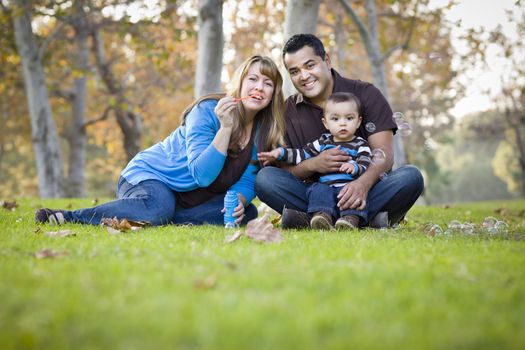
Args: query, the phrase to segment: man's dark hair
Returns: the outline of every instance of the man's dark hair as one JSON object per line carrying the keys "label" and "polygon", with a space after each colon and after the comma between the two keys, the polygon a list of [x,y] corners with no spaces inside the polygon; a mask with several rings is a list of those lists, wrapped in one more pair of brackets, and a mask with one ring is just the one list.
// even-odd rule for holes
{"label": "man's dark hair", "polygon": [[312,34],[295,34],[287,40],[283,48],[283,60],[286,53],[294,53],[298,51],[304,47],[304,46],[308,46],[312,48],[317,56],[320,56],[324,61],[326,53],[324,46],[318,37]]}
{"label": "man's dark hair", "polygon": [[329,96],[327,100],[327,104],[329,102],[336,103],[351,102],[353,101],[356,105],[359,115],[360,116],[362,116],[362,108],[361,103],[359,99],[355,94],[347,92],[336,92]]}

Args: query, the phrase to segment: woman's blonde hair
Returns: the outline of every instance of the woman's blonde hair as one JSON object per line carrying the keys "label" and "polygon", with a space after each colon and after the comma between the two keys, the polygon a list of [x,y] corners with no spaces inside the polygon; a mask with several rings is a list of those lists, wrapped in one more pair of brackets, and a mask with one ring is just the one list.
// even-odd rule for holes
{"label": "woman's blonde hair", "polygon": [[[272,80],[274,87],[271,102],[255,116],[255,120],[259,128],[256,142],[258,151],[268,151],[284,144],[284,133],[285,129],[284,112],[284,99],[282,89],[282,77],[276,65],[272,59],[266,56],[254,55],[246,60],[236,69],[228,95],[237,98],[241,98],[240,93],[243,81],[252,65],[258,62],[261,64],[260,73],[265,75]],[[234,124],[228,148],[230,153],[237,154],[240,150],[240,141],[242,137],[246,120],[243,106],[241,103],[238,108],[237,116],[234,120]],[[212,99],[219,99],[225,96],[225,94],[211,94],[202,97],[187,107],[183,114],[183,124],[187,115],[193,107],[202,101]]]}

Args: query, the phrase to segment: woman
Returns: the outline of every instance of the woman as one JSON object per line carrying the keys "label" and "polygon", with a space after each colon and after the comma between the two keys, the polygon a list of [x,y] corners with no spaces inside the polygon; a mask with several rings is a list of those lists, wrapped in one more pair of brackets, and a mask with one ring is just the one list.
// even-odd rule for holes
{"label": "woman", "polygon": [[170,223],[223,224],[223,200],[225,192],[230,189],[237,191],[239,202],[233,215],[239,225],[257,217],[257,209],[250,202],[255,196],[254,185],[257,169],[257,152],[270,150],[283,143],[284,125],[283,113],[284,105],[282,90],[282,78],[276,65],[270,58],[262,56],[252,56],[237,68],[231,91],[226,95],[210,95],[197,100],[184,111],[182,125],[163,141],[137,154],[122,172],[117,188],[117,200],[94,207],[72,211],[44,209],[37,210],[35,217],[38,223],[56,223],[73,222],[98,225],[102,218],[124,218],[135,221],[146,221],[153,225],[161,225]]}

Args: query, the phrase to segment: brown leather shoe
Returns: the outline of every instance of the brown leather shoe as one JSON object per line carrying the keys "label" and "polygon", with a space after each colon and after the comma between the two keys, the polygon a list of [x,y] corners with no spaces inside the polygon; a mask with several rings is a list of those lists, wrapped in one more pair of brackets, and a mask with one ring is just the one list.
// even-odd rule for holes
{"label": "brown leather shoe", "polygon": [[334,230],[334,228],[332,224],[332,217],[330,214],[323,212],[316,212],[310,221],[310,225],[312,229],[319,230]]}
{"label": "brown leather shoe", "polygon": [[359,226],[359,217],[355,215],[349,215],[341,217],[337,220],[335,225],[336,229],[341,230],[346,230],[357,229]]}
{"label": "brown leather shoe", "polygon": [[284,229],[302,229],[310,227],[309,222],[309,217],[307,213],[291,209],[284,207],[281,218],[281,227]]}
{"label": "brown leather shoe", "polygon": [[386,212],[381,212],[377,213],[375,217],[370,220],[369,227],[379,229],[383,228],[387,228],[389,227],[389,223],[388,212],[384,211]]}

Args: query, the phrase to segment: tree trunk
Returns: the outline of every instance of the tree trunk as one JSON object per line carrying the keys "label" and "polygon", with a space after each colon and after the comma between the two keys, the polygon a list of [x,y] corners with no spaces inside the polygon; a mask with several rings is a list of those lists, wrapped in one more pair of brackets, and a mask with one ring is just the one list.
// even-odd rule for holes
{"label": "tree trunk", "polygon": [[221,92],[221,78],[224,40],[223,35],[223,20],[222,16],[223,0],[199,0],[198,33],[198,57],[196,71],[195,86],[194,96],[198,98],[206,94],[217,92]]}
{"label": "tree trunk", "polygon": [[115,77],[111,69],[111,65],[105,54],[104,44],[98,28],[94,28],[92,32],[93,40],[93,48],[95,53],[98,69],[109,93],[115,97],[116,102],[114,106],[111,106],[115,113],[117,122],[123,134],[124,138],[123,142],[128,161],[132,159],[140,150],[142,129],[142,120],[141,116],[133,111],[131,103],[125,98],[125,90]]}
{"label": "tree trunk", "polygon": [[23,8],[14,10],[14,27],[17,49],[21,59],[25,87],[27,95],[31,122],[33,148],[35,156],[39,185],[40,196],[44,198],[54,198],[63,196],[63,160],[55,123],[53,119],[46,83],[38,46],[31,25],[31,10],[30,1],[21,1]]}
{"label": "tree trunk", "polygon": [[[315,34],[320,4],[320,0],[289,0],[287,2],[285,18],[284,35],[284,41],[288,40],[292,35],[303,33]],[[285,98],[296,92],[296,91],[286,71],[283,75],[283,91]]]}
{"label": "tree trunk", "polygon": [[81,197],[85,196],[85,166],[87,137],[84,125],[85,121],[87,74],[89,67],[89,57],[88,38],[89,32],[87,20],[83,7],[83,1],[76,1],[74,5],[75,9],[73,24],[75,31],[75,39],[77,50],[74,69],[82,73],[74,81],[72,104],[72,115],[73,119],[71,125],[67,134],[69,146],[68,174],[67,183],[68,183],[67,196],[72,197]]}
{"label": "tree trunk", "polygon": [[[382,55],[377,32],[377,15],[374,0],[366,0],[365,5],[365,9],[367,14],[368,24],[368,30],[365,26],[364,23],[357,15],[346,0],[340,0],[343,6],[358,28],[359,32],[367,53],[371,66],[374,85],[381,90],[388,102],[388,85],[386,75],[384,69],[384,61],[386,57]],[[403,142],[400,135],[396,134],[394,137],[394,169],[407,163]]]}

